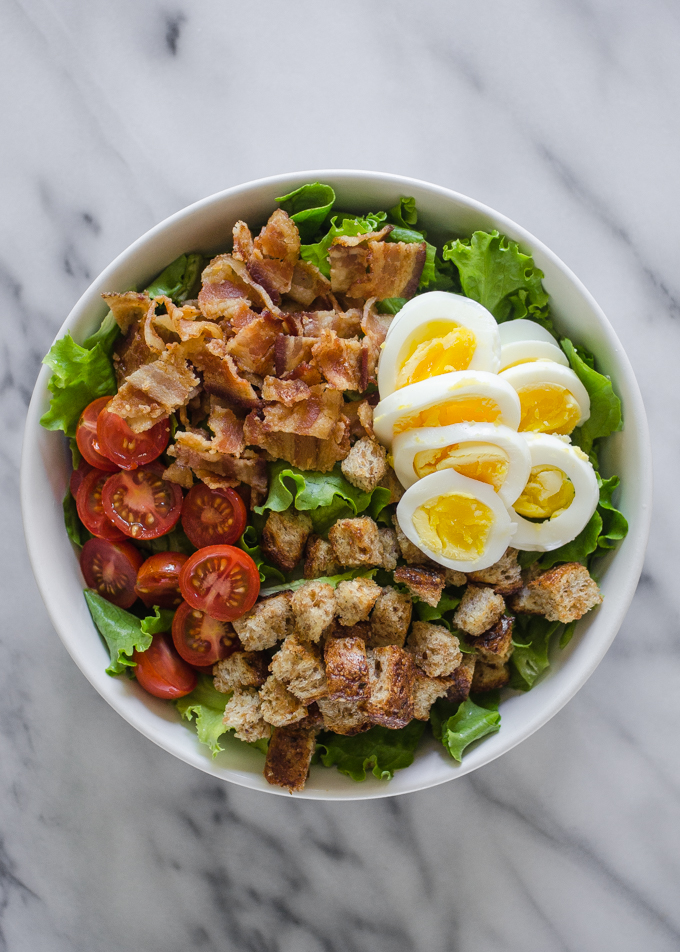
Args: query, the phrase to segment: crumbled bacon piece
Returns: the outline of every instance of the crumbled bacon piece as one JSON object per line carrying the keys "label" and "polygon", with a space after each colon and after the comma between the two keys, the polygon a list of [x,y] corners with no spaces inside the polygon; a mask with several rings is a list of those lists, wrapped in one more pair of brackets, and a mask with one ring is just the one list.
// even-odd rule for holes
{"label": "crumbled bacon piece", "polygon": [[212,321],[195,320],[202,315],[200,310],[187,302],[183,307],[176,306],[171,299],[160,295],[156,300],[156,304],[164,304],[167,313],[160,315],[153,313],[153,324],[177,335],[182,342],[199,337],[223,338],[223,330],[218,324]]}
{"label": "crumbled bacon piece", "polygon": [[264,380],[262,390],[262,398],[267,401],[274,401],[282,403],[288,407],[292,407],[296,403],[309,398],[311,394],[309,386],[301,380],[281,380],[273,376],[267,376]]}
{"label": "crumbled bacon piece", "polygon": [[316,365],[332,388],[339,390],[363,391],[367,385],[367,363],[364,344],[357,340],[346,340],[338,337],[334,331],[324,330],[320,336],[318,341],[311,350]]}
{"label": "crumbled bacon piece", "polygon": [[167,481],[176,483],[186,489],[190,489],[193,485],[193,474],[191,469],[188,465],[176,460],[168,466],[163,473],[162,478]]}
{"label": "crumbled bacon piece", "polygon": [[246,265],[250,277],[278,304],[282,295],[290,290],[295,266],[299,254],[300,242],[297,226],[282,209],[277,209],[254,241],[247,225],[240,220],[233,228],[234,244],[233,258]]}
{"label": "crumbled bacon piece", "polygon": [[375,311],[375,298],[368,300],[364,307],[361,323],[361,329],[369,340],[379,349],[384,342],[390,326],[395,316],[388,314],[380,314]]}
{"label": "crumbled bacon piece", "polygon": [[231,408],[224,405],[218,397],[210,396],[210,412],[208,420],[208,426],[215,434],[211,444],[218,452],[239,457],[245,448],[245,442],[243,434],[243,421],[238,419]]}
{"label": "crumbled bacon piece", "polygon": [[277,377],[283,377],[293,371],[299,364],[312,362],[312,347],[315,343],[315,339],[296,336],[281,335],[277,339],[275,345],[275,372]]}
{"label": "crumbled bacon piece", "polygon": [[325,330],[334,331],[340,338],[349,338],[357,336],[361,328],[362,313],[357,309],[352,309],[345,312],[340,310],[305,312],[299,312],[288,315],[288,320],[294,323],[299,335],[305,337],[320,337]]}
{"label": "crumbled bacon piece", "polygon": [[266,308],[275,313],[279,312],[267,291],[252,278],[245,263],[230,255],[225,254],[215,257],[204,270],[202,276],[202,286],[198,299],[200,309],[204,316],[213,319],[230,316],[236,309],[241,307],[243,302],[261,308]]}
{"label": "crumbled bacon piece", "polygon": [[265,431],[297,434],[301,436],[312,436],[323,440],[331,438],[342,411],[343,403],[342,395],[339,391],[326,388],[324,385],[317,385],[309,388],[310,394],[308,399],[295,403],[291,408],[279,403],[265,407],[263,412],[264,416],[263,426]]}
{"label": "crumbled bacon piece", "polygon": [[346,293],[353,298],[368,298],[375,297],[381,300],[393,297],[411,298],[416,292],[425,262],[426,252],[426,242],[416,243],[370,241],[368,247],[368,273],[354,281]]}
{"label": "crumbled bacon piece", "polygon": [[124,335],[134,323],[142,320],[153,303],[147,294],[129,291],[121,293],[106,293],[101,295],[112,312],[117,323]]}
{"label": "crumbled bacon piece", "polygon": [[245,438],[249,445],[259,446],[267,451],[273,458],[285,460],[300,469],[327,472],[333,468],[336,462],[345,458],[349,452],[349,425],[345,417],[341,416],[333,428],[331,438],[323,439],[286,432],[270,432],[254,410],[246,419],[244,427]]}
{"label": "crumbled bacon piece", "polygon": [[221,488],[234,487],[244,483],[252,488],[251,505],[258,505],[266,496],[268,486],[267,479],[267,465],[264,459],[257,457],[236,458],[228,455],[213,454],[208,450],[195,449],[199,440],[186,439],[169,446],[167,451],[182,467],[190,467],[196,476],[212,488]]}
{"label": "crumbled bacon piece", "polygon": [[164,418],[187,402],[193,395],[200,382],[187,361],[184,344],[170,344],[158,359],[141,367],[128,376],[109,406],[110,411],[122,417],[134,432],[142,432],[150,428],[160,419]]}
{"label": "crumbled bacon piece", "polygon": [[215,340],[207,342],[198,341],[195,351],[192,351],[191,359],[195,366],[202,372],[204,391],[220,397],[237,405],[250,408],[259,406],[261,402],[251,383],[241,377],[234,359],[227,352],[225,342]]}
{"label": "crumbled bacon piece", "polygon": [[317,267],[310,262],[299,260],[295,264],[290,287],[287,293],[288,298],[308,308],[316,298],[324,296],[330,289],[330,281],[321,273]]}
{"label": "crumbled bacon piece", "polygon": [[279,208],[274,211],[254,242],[254,248],[265,257],[280,260],[294,265],[299,256],[300,244],[299,232],[296,225],[284,210]]}
{"label": "crumbled bacon piece", "polygon": [[343,411],[350,424],[350,436],[358,438],[366,436],[374,437],[373,425],[373,408],[366,399],[361,401],[353,401],[345,404]]}
{"label": "crumbled bacon piece", "polygon": [[116,343],[112,357],[117,381],[119,388],[123,383],[125,378],[141,367],[155,360],[157,356],[154,352],[150,350],[145,341],[142,324],[138,319],[129,328],[125,336]]}
{"label": "crumbled bacon piece", "polygon": [[252,236],[250,229],[246,223],[242,221],[237,221],[233,228],[233,257],[243,262],[247,263],[253,252],[254,248]]}
{"label": "crumbled bacon piece", "polygon": [[240,329],[234,337],[229,340],[226,346],[227,353],[233,357],[241,370],[262,375],[269,375],[274,373],[275,365],[275,345],[283,330],[281,320],[265,309],[260,316]]}
{"label": "crumbled bacon piece", "polygon": [[[381,240],[392,231],[393,226],[389,225],[377,232],[366,233],[353,236],[340,236],[334,239],[329,250],[329,254],[332,290],[336,293],[350,293],[350,288],[365,277],[370,261],[370,244]],[[357,297],[362,295],[350,294],[350,296]]]}

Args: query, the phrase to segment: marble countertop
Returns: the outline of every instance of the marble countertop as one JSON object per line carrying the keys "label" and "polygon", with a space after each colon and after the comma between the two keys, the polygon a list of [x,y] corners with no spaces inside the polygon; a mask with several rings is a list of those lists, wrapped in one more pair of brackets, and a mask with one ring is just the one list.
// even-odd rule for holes
{"label": "marble countertop", "polygon": [[[680,153],[680,7],[669,0],[518,0],[514,4],[387,0],[330,5],[304,0],[262,3],[50,0],[8,0],[2,5],[0,39],[4,71],[0,271],[3,305],[0,380],[4,608],[0,650],[0,951],[16,952],[183,952],[187,949],[276,952],[426,952],[668,952],[680,948],[680,772],[677,731],[680,714],[677,553],[680,519],[676,483],[680,290],[678,157]],[[328,804],[268,797],[210,779],[152,745],[103,702],[71,661],[48,620],[28,566],[18,504],[19,460],[24,417],[41,358],[74,302],[100,270],[141,233],[184,205],[225,187],[276,172],[324,167],[381,169],[433,181],[478,198],[523,224],[572,266],[608,314],[634,365],[649,412],[656,466],[656,508],[646,566],[635,600],[615,644],[588,683],[561,713],[520,747],[472,775],[424,793],[382,801]]]}

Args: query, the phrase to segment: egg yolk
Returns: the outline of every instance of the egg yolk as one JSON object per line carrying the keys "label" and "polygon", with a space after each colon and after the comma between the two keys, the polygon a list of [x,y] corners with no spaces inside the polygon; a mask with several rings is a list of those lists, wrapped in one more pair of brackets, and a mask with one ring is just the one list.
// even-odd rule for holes
{"label": "egg yolk", "polygon": [[473,332],[467,328],[445,321],[437,321],[428,323],[410,336],[398,362],[400,367],[396,382],[396,389],[444,373],[468,369],[476,348],[476,338]]}
{"label": "egg yolk", "polygon": [[455,492],[433,498],[415,510],[412,521],[418,535],[425,547],[431,551],[453,560],[474,561],[483,553],[494,519],[493,511],[469,493]]}
{"label": "egg yolk", "polygon": [[395,434],[416,428],[434,426],[444,426],[464,422],[497,422],[501,414],[500,408],[496,402],[490,398],[478,396],[469,396],[450,399],[433,405],[413,414],[405,415],[395,422],[394,429]]}
{"label": "egg yolk", "polygon": [[524,517],[534,519],[547,519],[556,517],[571,505],[575,494],[573,485],[563,471],[550,465],[543,465],[532,468],[529,479],[522,493],[515,503],[513,507],[518,514]]}
{"label": "egg yolk", "polygon": [[504,483],[509,467],[509,460],[505,451],[496,445],[482,442],[470,442],[461,444],[454,444],[444,448],[421,451],[415,455],[413,464],[416,475],[420,478],[439,470],[451,468],[463,475],[489,484],[497,491]]}
{"label": "egg yolk", "polygon": [[570,434],[578,423],[581,415],[577,401],[568,389],[556,384],[543,382],[518,389],[521,408],[521,419],[519,431],[530,431],[561,434]]}

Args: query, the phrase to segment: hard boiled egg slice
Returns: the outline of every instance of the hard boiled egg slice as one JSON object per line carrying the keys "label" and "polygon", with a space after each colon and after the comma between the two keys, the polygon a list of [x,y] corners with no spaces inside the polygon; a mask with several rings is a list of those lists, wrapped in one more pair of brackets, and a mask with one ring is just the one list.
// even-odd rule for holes
{"label": "hard boiled egg slice", "polygon": [[436,291],[422,294],[407,302],[390,326],[381,354],[378,372],[378,384],[381,397],[385,398],[396,390],[429,378],[450,372],[471,369],[497,373],[500,366],[500,341],[497,322],[488,310],[472,299],[447,292]]}
{"label": "hard boiled egg slice", "polygon": [[528,431],[565,434],[570,434],[576,426],[586,421],[590,415],[590,403],[587,391],[573,370],[549,360],[538,360],[511,367],[499,374],[499,378],[510,384],[517,392],[521,406],[521,418],[518,429],[522,432]]}
{"label": "hard boiled egg slice", "polygon": [[437,563],[457,571],[470,572],[489,567],[499,560],[507,548],[515,528],[506,508],[492,487],[480,481],[471,479],[451,469],[446,469],[427,476],[412,485],[403,496],[397,508],[397,519],[402,530],[409,540]]}
{"label": "hard boiled egg slice", "polygon": [[441,427],[430,427],[406,431],[394,437],[392,451],[396,475],[404,487],[408,488],[419,479],[441,470],[452,469],[468,477],[488,484],[495,490],[506,505],[511,505],[526,485],[531,467],[530,456],[525,437],[507,427],[491,423],[462,423]]}
{"label": "hard boiled egg slice", "polygon": [[[563,442],[559,437],[545,434],[526,434],[525,438],[531,455],[531,472],[526,485],[514,504],[510,514],[517,528],[512,545],[522,550],[539,551],[551,551],[573,540],[588,523],[598,504],[599,492],[595,471],[587,457],[579,448]],[[539,522],[529,520],[544,520]]]}
{"label": "hard boiled egg slice", "polygon": [[389,395],[378,404],[374,412],[374,431],[381,442],[391,450],[393,436],[401,432],[424,427],[443,426],[464,422],[485,422],[502,424],[516,430],[521,416],[519,398],[512,385],[497,375],[481,371],[462,371],[449,373],[412,384]]}
{"label": "hard boiled egg slice", "polygon": [[568,359],[553,336],[540,325],[531,320],[520,319],[507,321],[498,326],[501,347],[500,364],[501,371],[513,366],[541,359],[554,361],[564,366],[569,366]]}

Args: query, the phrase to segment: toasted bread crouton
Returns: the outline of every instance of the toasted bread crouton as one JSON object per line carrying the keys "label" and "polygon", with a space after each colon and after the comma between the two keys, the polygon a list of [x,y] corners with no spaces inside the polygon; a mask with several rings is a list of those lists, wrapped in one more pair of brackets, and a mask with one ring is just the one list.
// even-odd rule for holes
{"label": "toasted bread crouton", "polygon": [[521,568],[518,563],[517,558],[518,553],[516,549],[509,547],[499,561],[486,569],[470,573],[469,579],[474,582],[478,582],[490,585],[498,594],[508,595],[518,591],[522,586]]}
{"label": "toasted bread crouton", "polygon": [[390,497],[388,501],[388,505],[399,502],[403,496],[405,491],[398,479],[392,467],[388,465],[386,475],[381,481],[379,485],[384,488],[390,490]]}
{"label": "toasted bread crouton", "polygon": [[289,691],[306,705],[326,695],[328,691],[324,666],[318,647],[310,642],[302,641],[295,633],[285,639],[278,652],[273,656],[269,669],[275,678],[285,684]]}
{"label": "toasted bread crouton", "polygon": [[396,514],[393,514],[392,520],[395,530],[399,547],[403,558],[409,565],[426,565],[431,566],[435,563],[405,536],[398,522]]}
{"label": "toasted bread crouton", "polygon": [[384,556],[383,549],[377,524],[369,517],[365,516],[338,520],[329,531],[329,540],[332,546],[336,560],[342,566],[348,567],[371,566],[381,565]]}
{"label": "toasted bread crouton", "polygon": [[365,492],[370,493],[376,488],[387,472],[386,451],[384,447],[376,441],[366,436],[356,442],[341,464],[342,473],[351,484]]}
{"label": "toasted bread crouton", "polygon": [[459,704],[469,696],[477,658],[476,652],[465,652],[459,665],[448,679],[449,683],[446,699],[454,704]]}
{"label": "toasted bread crouton", "polygon": [[393,571],[397,566],[397,562],[400,555],[400,551],[397,540],[396,532],[388,528],[380,528],[379,533],[383,551],[382,567],[388,571]]}
{"label": "toasted bread crouton", "polygon": [[421,670],[416,670],[413,693],[414,713],[414,718],[420,720],[428,720],[430,716],[430,709],[436,700],[446,695],[451,683],[449,678],[434,678],[426,676]]}
{"label": "toasted bread crouton", "polygon": [[393,577],[395,582],[406,585],[412,594],[434,607],[438,606],[445,584],[445,573],[443,568],[431,568],[427,566],[412,566],[408,565],[397,568],[394,572]]}
{"label": "toasted bread crouton", "polygon": [[475,636],[480,635],[498,622],[505,609],[505,603],[502,597],[489,588],[468,584],[460,603],[453,617],[454,625],[469,634]]}
{"label": "toasted bread crouton", "polygon": [[512,600],[512,608],[519,612],[542,614],[550,621],[568,623],[579,619],[592,608],[602,602],[602,596],[597,585],[586,568],[579,563],[568,563],[549,570],[527,584]]}
{"label": "toasted bread crouton", "polygon": [[235,687],[232,696],[226,704],[223,721],[228,726],[235,729],[235,737],[246,742],[251,743],[271,736],[271,727],[263,718],[261,708],[261,699],[255,687]]}
{"label": "toasted bread crouton", "polygon": [[370,641],[370,647],[383,647],[389,645],[396,645],[403,648],[411,620],[412,610],[412,601],[409,595],[403,594],[390,586],[386,586],[382,590],[375,604],[370,619],[372,631]]}
{"label": "toasted bread crouton", "polygon": [[301,791],[305,785],[316,744],[314,730],[289,728],[275,728],[268,747],[264,770],[265,779],[271,784],[287,788],[291,793]]}
{"label": "toasted bread crouton", "polygon": [[445,572],[445,580],[446,586],[460,587],[467,584],[467,576],[463,573],[446,567]]}
{"label": "toasted bread crouton", "polygon": [[495,665],[484,663],[478,658],[474,671],[471,688],[472,692],[483,693],[503,688],[509,683],[510,677],[509,667],[507,664],[501,665]]}
{"label": "toasted bread crouton", "polygon": [[322,577],[329,577],[340,573],[340,566],[336,560],[332,547],[329,542],[316,535],[311,535],[308,540],[306,548],[306,555],[304,567],[304,576],[307,580]]}
{"label": "toasted bread crouton", "polygon": [[301,560],[305,546],[312,530],[312,524],[311,519],[307,513],[288,510],[283,512],[270,512],[262,534],[261,547],[263,554],[283,571],[291,571]]}
{"label": "toasted bread crouton", "polygon": [[369,677],[366,647],[364,640],[355,636],[346,638],[330,638],[325,645],[324,656],[328,686],[328,696],[333,699],[341,699],[351,701],[365,700],[369,694]]}
{"label": "toasted bread crouton", "polygon": [[369,666],[370,698],[365,706],[369,719],[374,723],[395,729],[405,727],[413,718],[413,688],[416,671],[412,656],[402,648],[392,645],[368,650]]}
{"label": "toasted bread crouton", "polygon": [[243,646],[248,651],[258,651],[273,647],[278,641],[283,639],[292,632],[294,619],[291,607],[291,592],[284,592],[279,595],[260,601],[249,611],[233,622],[233,626],[236,631]]}
{"label": "toasted bread crouton", "polygon": [[471,640],[478,654],[480,661],[486,664],[502,665],[508,661],[513,651],[512,635],[514,620],[512,616],[503,615],[495,625],[480,636]]}
{"label": "toasted bread crouton", "polygon": [[306,716],[300,721],[295,724],[295,729],[310,729],[317,733],[324,729],[324,720],[317,702],[313,702],[306,708],[307,712]]}
{"label": "toasted bread crouton", "polygon": [[374,605],[381,592],[381,587],[371,580],[366,578],[356,578],[351,580],[340,582],[335,591],[335,597],[339,623],[343,626],[352,626],[367,620]]}
{"label": "toasted bread crouton", "polygon": [[258,687],[262,685],[267,677],[268,658],[264,654],[257,652],[247,652],[237,651],[214,665],[212,671],[214,678],[214,686],[217,691],[227,693],[240,686],[249,686]]}
{"label": "toasted bread crouton", "polygon": [[430,677],[445,677],[451,675],[461,662],[462,656],[458,637],[442,626],[420,621],[414,623],[407,642],[407,648],[413,655],[416,665]]}
{"label": "toasted bread crouton", "polygon": [[317,702],[322,715],[325,729],[344,736],[352,736],[370,729],[372,723],[368,718],[363,704],[339,699],[325,698]]}
{"label": "toasted bread crouton", "polygon": [[303,719],[307,713],[306,706],[294,695],[288,689],[286,685],[271,674],[260,690],[261,710],[263,718],[271,725],[277,727],[289,726]]}
{"label": "toasted bread crouton", "polygon": [[336,606],[335,591],[330,584],[310,580],[293,593],[291,604],[296,632],[301,639],[313,642],[319,641],[323,632],[331,625],[335,616]]}

